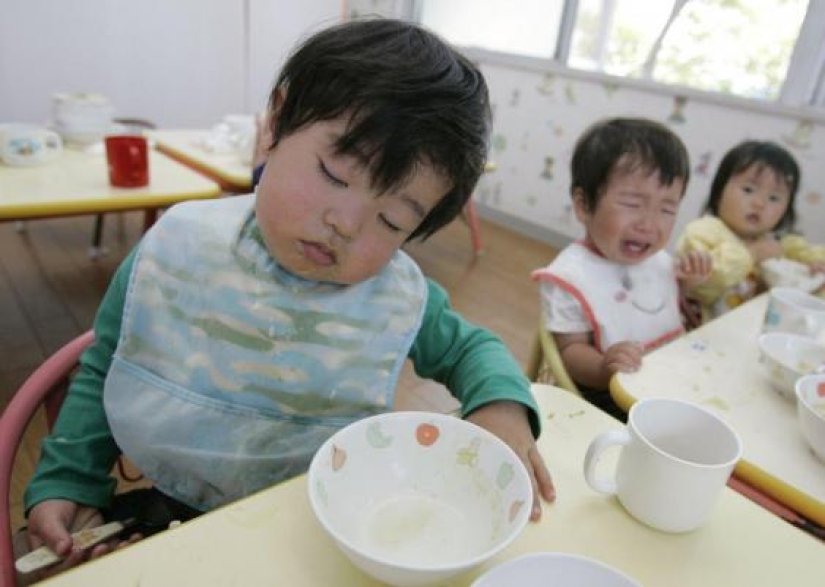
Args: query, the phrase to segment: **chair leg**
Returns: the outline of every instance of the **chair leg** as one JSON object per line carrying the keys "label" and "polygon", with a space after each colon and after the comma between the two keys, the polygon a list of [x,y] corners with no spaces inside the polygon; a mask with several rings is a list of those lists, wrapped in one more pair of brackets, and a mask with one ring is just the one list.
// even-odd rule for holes
{"label": "chair leg", "polygon": [[104,214],[98,214],[95,218],[95,223],[93,231],[92,243],[88,252],[88,256],[93,259],[97,258],[104,255],[106,251],[101,245],[104,219]]}
{"label": "chair leg", "polygon": [[479,255],[483,253],[483,245],[478,217],[475,210],[472,198],[467,201],[462,212],[462,213],[469,227],[472,245],[475,255]]}
{"label": "chair leg", "polygon": [[538,382],[541,371],[543,356],[543,351],[538,334],[534,339],[532,343],[526,371],[526,375],[531,382]]}

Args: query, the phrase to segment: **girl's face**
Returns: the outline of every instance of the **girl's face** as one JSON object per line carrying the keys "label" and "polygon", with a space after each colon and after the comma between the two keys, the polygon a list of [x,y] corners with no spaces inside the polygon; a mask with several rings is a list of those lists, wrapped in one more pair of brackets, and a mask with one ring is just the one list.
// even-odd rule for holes
{"label": "girl's face", "polygon": [[269,253],[288,271],[306,279],[351,285],[368,279],[380,271],[451,187],[431,166],[421,164],[404,185],[381,195],[372,187],[370,173],[357,158],[335,154],[335,142],[345,131],[348,118],[342,118],[310,124],[285,137],[270,151],[257,192],[256,217]]}
{"label": "girl's face", "polygon": [[669,187],[659,182],[658,173],[637,167],[629,171],[617,165],[593,213],[585,210],[583,194],[574,193],[574,206],[577,217],[584,225],[586,233],[586,242],[608,259],[622,265],[635,265],[647,259],[665,247],[673,229],[684,187],[684,181],[678,177]]}
{"label": "girl's face", "polygon": [[772,231],[777,226],[787,210],[790,202],[790,190],[785,178],[764,164],[754,163],[740,172],[731,176],[724,188],[718,205],[718,216],[736,235],[745,240],[755,240]]}

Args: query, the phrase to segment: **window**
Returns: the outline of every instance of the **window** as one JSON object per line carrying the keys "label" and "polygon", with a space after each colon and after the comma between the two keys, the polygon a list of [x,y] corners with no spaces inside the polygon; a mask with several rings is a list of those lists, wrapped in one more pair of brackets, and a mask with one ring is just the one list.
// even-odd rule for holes
{"label": "window", "polygon": [[[453,43],[463,46],[475,46],[497,51],[548,58],[554,57],[557,43],[563,5],[562,1],[544,0],[432,0],[420,3],[418,20]],[[542,27],[534,26],[541,21]]]}
{"label": "window", "polygon": [[418,0],[414,6],[418,19],[456,44],[520,55],[557,59],[572,68],[602,72],[766,100],[778,100],[808,7],[807,0]]}

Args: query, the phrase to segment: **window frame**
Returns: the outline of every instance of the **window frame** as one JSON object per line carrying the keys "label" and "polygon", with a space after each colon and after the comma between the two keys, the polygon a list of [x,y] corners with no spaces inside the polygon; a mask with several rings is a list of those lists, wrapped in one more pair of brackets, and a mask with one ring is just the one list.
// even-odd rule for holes
{"label": "window frame", "polygon": [[[726,104],[737,103],[751,107],[755,105],[768,107],[766,111],[812,109],[819,111],[825,106],[825,55],[820,55],[821,61],[812,65],[810,59],[800,59],[797,55],[797,48],[801,51],[820,44],[821,31],[825,26],[817,26],[817,20],[825,24],[825,0],[808,0],[808,4],[783,82],[776,99],[772,100],[749,97],[718,91],[701,89],[655,80],[652,76],[662,39],[673,22],[675,16],[689,0],[675,0],[672,14],[653,46],[642,69],[642,75],[638,78],[615,75],[602,70],[590,71],[569,66],[569,58],[580,0],[563,0],[563,5],[555,50],[552,58],[538,57],[476,47],[465,47],[464,49],[492,63],[507,64],[517,67],[539,68],[544,71],[562,72],[587,79],[609,79],[633,86],[662,93],[699,97]],[[408,0],[402,11],[403,15],[417,22],[421,21],[424,0]],[[797,90],[789,90],[790,87],[798,88],[800,79],[810,79],[812,66],[818,71],[818,86],[808,90],[809,96]]]}

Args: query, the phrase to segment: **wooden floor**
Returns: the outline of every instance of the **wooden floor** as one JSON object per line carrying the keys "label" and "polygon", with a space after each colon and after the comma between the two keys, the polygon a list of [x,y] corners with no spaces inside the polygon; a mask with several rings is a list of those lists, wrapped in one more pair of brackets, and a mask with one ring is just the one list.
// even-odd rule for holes
{"label": "wooden floor", "polygon": [[[87,254],[92,232],[93,217],[84,217],[27,222],[23,232],[13,223],[0,223],[0,391],[0,407],[5,407],[8,399],[36,366],[68,340],[91,327],[96,309],[117,266],[139,238],[143,218],[138,212],[106,216],[104,242],[109,254],[92,261]],[[472,322],[487,327],[501,337],[522,364],[526,364],[538,315],[537,287],[529,278],[530,271],[547,263],[555,253],[551,247],[482,220],[481,229],[485,247],[482,256],[473,255],[467,228],[460,219],[426,242],[409,246],[408,250],[427,275],[435,279],[449,291],[454,307]],[[447,411],[455,407],[455,401],[439,386],[418,380],[408,368],[403,375],[396,406],[401,409],[424,409]],[[39,440],[45,429],[42,419],[36,418],[16,459],[12,487],[12,527],[22,524],[21,495],[37,457]]]}

